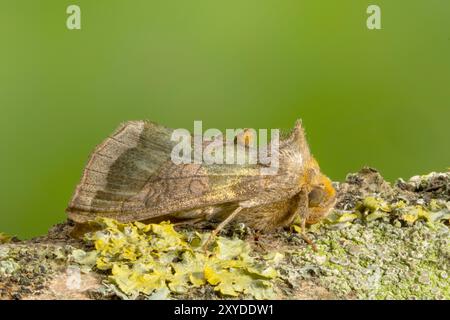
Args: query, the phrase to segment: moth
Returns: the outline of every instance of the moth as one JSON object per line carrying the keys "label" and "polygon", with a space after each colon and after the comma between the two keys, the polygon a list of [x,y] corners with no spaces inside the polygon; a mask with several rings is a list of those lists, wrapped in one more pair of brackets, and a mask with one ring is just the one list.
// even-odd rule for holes
{"label": "moth", "polygon": [[[276,174],[270,175],[259,174],[265,165],[261,163],[236,165],[222,164],[187,163],[175,164],[171,159],[171,152],[175,144],[171,139],[173,130],[149,121],[132,121],[124,123],[111,135],[95,148],[85,168],[80,181],[67,208],[68,217],[80,226],[98,217],[112,218],[122,222],[139,221],[146,223],[168,220],[177,223],[196,223],[204,221],[218,222],[218,226],[211,235],[215,236],[229,221],[241,222],[254,229],[265,232],[269,232],[291,225],[296,217],[301,217],[303,231],[306,224],[314,224],[326,216],[334,206],[336,199],[336,193],[329,178],[322,174],[318,164],[310,152],[301,121],[297,120],[295,126],[288,136],[282,139],[279,144],[279,168]],[[241,136],[233,143],[245,142],[250,138]]]}

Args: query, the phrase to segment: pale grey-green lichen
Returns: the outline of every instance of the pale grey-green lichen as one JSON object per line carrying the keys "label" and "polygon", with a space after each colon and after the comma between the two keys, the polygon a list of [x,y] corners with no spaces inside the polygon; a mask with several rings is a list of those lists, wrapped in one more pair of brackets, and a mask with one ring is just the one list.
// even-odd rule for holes
{"label": "pale grey-green lichen", "polygon": [[328,228],[321,228],[313,235],[319,252],[315,252],[309,247],[305,249],[289,251],[291,263],[284,266],[291,278],[313,279],[320,285],[328,289],[339,298],[377,299],[450,299],[450,283],[447,278],[450,254],[448,227],[442,224],[431,227],[422,222],[406,227],[399,227],[381,220],[366,223],[354,223],[344,228],[336,230]]}

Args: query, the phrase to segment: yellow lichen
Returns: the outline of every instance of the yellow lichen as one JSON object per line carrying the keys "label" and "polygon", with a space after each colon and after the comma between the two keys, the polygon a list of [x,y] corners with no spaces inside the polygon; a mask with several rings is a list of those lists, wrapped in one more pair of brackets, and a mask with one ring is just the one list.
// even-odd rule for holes
{"label": "yellow lichen", "polygon": [[100,219],[95,222],[102,229],[86,236],[86,240],[94,244],[95,250],[87,253],[80,250],[73,253],[75,262],[81,265],[92,265],[94,260],[96,269],[110,271],[109,281],[128,298],[135,298],[140,295],[155,296],[161,298],[164,293],[182,294],[193,288],[208,284],[214,287],[215,291],[224,296],[238,296],[242,294],[258,299],[274,298],[271,280],[278,276],[277,271],[268,265],[273,257],[265,261],[256,261],[251,255],[251,247],[242,240],[217,237],[212,244],[212,252],[206,252],[201,246],[210,235],[206,233],[197,233],[189,237],[176,231],[170,223],[150,224],[146,225],[138,222],[124,224],[110,219]]}

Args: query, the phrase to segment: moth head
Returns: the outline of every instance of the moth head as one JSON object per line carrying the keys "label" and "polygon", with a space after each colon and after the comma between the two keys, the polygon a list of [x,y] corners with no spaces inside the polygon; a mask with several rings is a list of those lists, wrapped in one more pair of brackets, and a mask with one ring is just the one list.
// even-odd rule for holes
{"label": "moth head", "polygon": [[322,219],[328,215],[333,208],[336,202],[336,192],[334,188],[330,179],[326,176],[320,173],[314,180],[310,186],[310,190],[308,194],[308,200],[309,214],[306,222],[309,224],[313,224],[318,222]]}
{"label": "moth head", "polygon": [[307,141],[305,131],[301,120],[297,120],[293,130],[287,139],[283,141],[284,145],[290,152],[285,153],[291,155],[298,155],[290,158],[297,158],[302,161],[293,163],[300,164],[300,174],[298,182],[301,189],[306,188],[308,191],[308,205],[309,209],[307,221],[308,224],[316,223],[328,215],[334,206],[336,199],[336,192],[330,179],[321,172],[319,164],[312,155]]}

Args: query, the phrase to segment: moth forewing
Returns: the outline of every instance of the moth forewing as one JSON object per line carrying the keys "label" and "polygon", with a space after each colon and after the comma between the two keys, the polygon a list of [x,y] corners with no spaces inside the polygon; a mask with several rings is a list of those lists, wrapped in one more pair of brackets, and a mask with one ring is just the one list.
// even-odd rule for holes
{"label": "moth forewing", "polygon": [[[302,197],[297,197],[303,187],[303,176],[310,154],[301,122],[297,121],[296,125],[289,137],[281,141],[279,147],[279,167],[275,175],[262,175],[262,169],[267,168],[267,164],[246,162],[241,164],[191,163],[174,163],[170,157],[176,142],[170,139],[174,130],[146,121],[131,121],[122,125],[95,149],[88,162],[67,210],[69,218],[78,223],[83,223],[94,219],[99,216],[113,218],[124,222],[137,220],[144,221],[167,219],[171,220],[182,216],[197,220],[219,217],[226,219],[227,215],[240,207],[236,216],[255,216],[255,219],[249,218],[250,223],[261,229],[272,229],[289,222],[293,212],[297,210]],[[258,212],[263,212],[266,218],[262,219]],[[223,151],[227,142],[223,140]]]}

